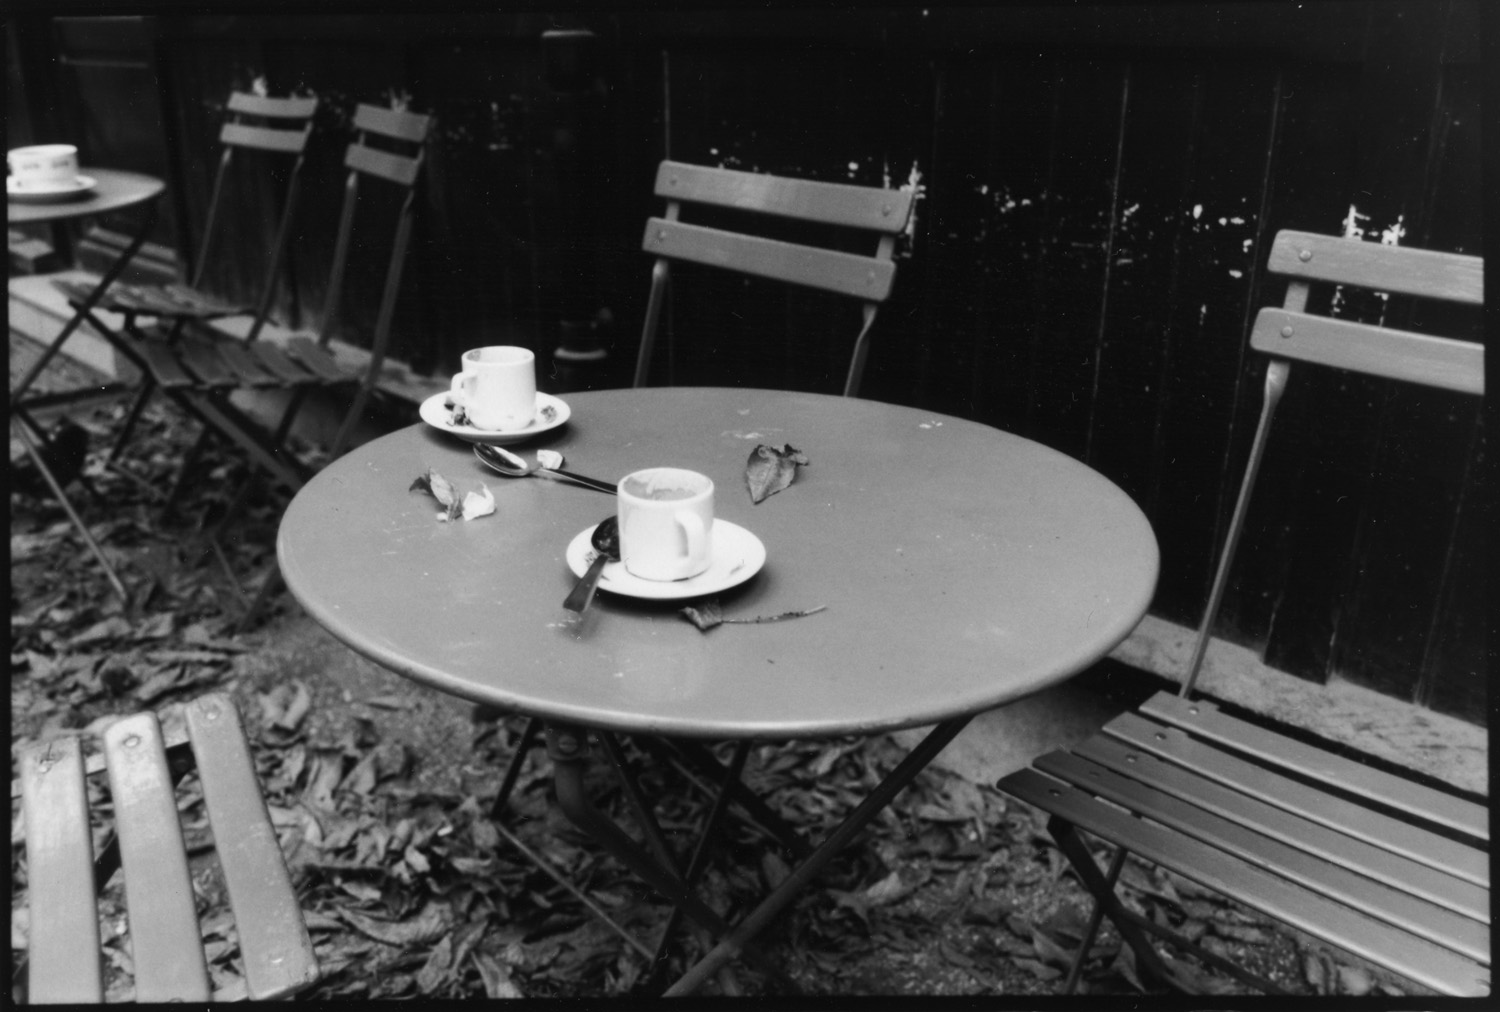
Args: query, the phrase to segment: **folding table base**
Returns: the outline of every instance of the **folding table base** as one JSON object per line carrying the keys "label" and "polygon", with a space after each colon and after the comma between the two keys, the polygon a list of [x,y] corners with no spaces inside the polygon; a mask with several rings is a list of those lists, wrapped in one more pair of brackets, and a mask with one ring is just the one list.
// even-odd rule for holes
{"label": "folding table base", "polygon": [[[641,824],[645,844],[633,840],[616,822],[595,807],[584,789],[584,773],[588,764],[587,730],[567,724],[547,724],[545,732],[559,807],[576,826],[675,906],[667,928],[670,932],[679,916],[687,917],[719,937],[718,944],[663,993],[669,996],[690,994],[735,959],[744,958],[779,985],[795,993],[799,990],[783,969],[766,957],[752,942],[900,792],[914,779],[972,719],[967,716],[943,722],[934,727],[892,772],[737,925],[731,927],[692,890],[707,861],[718,826],[734,794],[750,743],[740,743],[729,767],[720,766],[722,781],[710,817],[685,873],[680,873],[649,811],[627,782],[627,797]],[[618,749],[609,734],[600,736],[618,769],[622,767]],[[514,768],[506,774],[509,785],[514,786]],[[522,745],[536,733],[530,725]],[[623,782],[629,780],[628,771],[622,770]]]}

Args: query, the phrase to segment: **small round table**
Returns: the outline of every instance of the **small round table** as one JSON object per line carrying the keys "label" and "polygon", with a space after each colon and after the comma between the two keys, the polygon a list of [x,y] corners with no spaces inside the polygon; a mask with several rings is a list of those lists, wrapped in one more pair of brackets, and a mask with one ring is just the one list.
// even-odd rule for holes
{"label": "small round table", "polygon": [[[277,555],[289,589],[315,620],[364,657],[433,688],[570,729],[733,740],[834,736],[938,725],[868,802],[674,990],[686,990],[742,947],[973,715],[1046,688],[1087,668],[1127,636],[1147,610],[1158,574],[1158,546],[1146,518],[1126,494],[1087,466],[1037,443],[960,418],[866,400],[754,389],[649,388],[569,394],[570,422],[518,449],[557,448],[571,470],[612,481],[638,468],[669,464],[701,471],[716,481],[716,515],[757,535],[768,552],[763,570],[718,598],[725,616],[745,619],[824,607],[805,618],[700,630],[677,613],[684,601],[643,601],[602,590],[582,618],[560,607],[575,579],[564,558],[570,540],[615,509],[604,494],[539,478],[508,479],[484,469],[465,442],[425,424],[407,428],[352,450],[318,474],[292,501],[281,523]],[[747,458],[758,444],[795,446],[810,459],[790,487],[753,506],[743,481]],[[487,484],[496,499],[496,513],[470,521],[439,522],[437,501],[411,484],[431,468],[465,491]],[[695,917],[702,913],[672,877],[653,870],[559,786],[558,799],[572,818]]]}
{"label": "small round table", "polygon": [[[70,391],[30,398],[24,396],[48,364],[142,247],[156,221],[155,202],[166,186],[162,180],[144,174],[100,168],[80,169],[80,175],[94,179],[94,186],[84,193],[41,202],[7,197],[7,225],[57,223],[125,210],[140,205],[148,205],[148,211],[128,246],[117,255],[113,263],[59,333],[10,390],[10,427],[20,438],[29,456],[58,500],[122,600],[129,598],[123,584],[80,518],[36,447],[32,433],[42,433],[26,409],[99,395],[99,389]],[[105,327],[102,335],[113,342],[116,336]]]}

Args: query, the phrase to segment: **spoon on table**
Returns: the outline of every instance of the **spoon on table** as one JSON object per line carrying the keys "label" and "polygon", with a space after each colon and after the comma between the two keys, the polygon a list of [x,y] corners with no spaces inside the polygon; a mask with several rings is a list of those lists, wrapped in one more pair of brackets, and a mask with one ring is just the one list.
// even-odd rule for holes
{"label": "spoon on table", "polygon": [[617,493],[617,486],[613,483],[580,475],[559,469],[545,467],[538,462],[528,462],[523,458],[500,447],[481,443],[474,443],[473,451],[479,460],[493,470],[505,476],[518,478],[536,475],[561,478],[591,489],[612,494]]}
{"label": "spoon on table", "polygon": [[616,516],[612,515],[598,523],[591,537],[591,542],[597,553],[595,558],[562,604],[565,609],[581,613],[588,607],[594,595],[598,582],[606,563],[620,560],[618,522]]}

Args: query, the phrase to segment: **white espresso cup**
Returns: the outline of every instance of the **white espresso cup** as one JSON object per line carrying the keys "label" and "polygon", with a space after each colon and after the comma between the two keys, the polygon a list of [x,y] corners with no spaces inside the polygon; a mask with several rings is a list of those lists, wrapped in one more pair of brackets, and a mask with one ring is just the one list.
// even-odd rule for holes
{"label": "white espresso cup", "polygon": [[534,353],[527,348],[515,346],[488,346],[465,351],[461,358],[463,370],[452,378],[450,394],[453,401],[464,408],[470,426],[483,430],[503,432],[522,430],[531,425],[535,417],[537,396]]}
{"label": "white espresso cup", "polygon": [[621,560],[629,573],[646,580],[669,581],[689,578],[705,571],[712,561],[711,547],[714,485],[711,479],[700,473],[679,468],[663,467],[635,471],[618,482],[617,511],[619,526]]}
{"label": "white espresso cup", "polygon": [[8,169],[15,187],[22,190],[43,190],[54,189],[75,183],[78,177],[77,149],[74,145],[60,144],[46,144],[12,149],[7,154]]}

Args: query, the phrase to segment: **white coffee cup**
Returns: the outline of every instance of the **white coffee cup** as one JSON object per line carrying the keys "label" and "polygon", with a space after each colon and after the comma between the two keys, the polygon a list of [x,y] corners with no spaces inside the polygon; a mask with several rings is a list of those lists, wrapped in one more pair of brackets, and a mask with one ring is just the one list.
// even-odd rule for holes
{"label": "white coffee cup", "polygon": [[15,188],[25,190],[44,190],[53,189],[76,183],[78,176],[77,148],[73,145],[61,144],[46,144],[11,149],[7,154],[8,167]]}
{"label": "white coffee cup", "polygon": [[470,426],[483,430],[503,432],[522,430],[532,424],[536,413],[535,355],[530,349],[516,346],[489,346],[467,350],[461,357],[463,370],[452,378],[450,394],[453,401],[464,408]]}
{"label": "white coffee cup", "polygon": [[635,471],[618,482],[617,513],[619,522],[621,559],[628,572],[645,580],[670,581],[689,578],[705,571],[713,560],[711,550],[714,484],[705,474],[679,468],[661,467]]}

